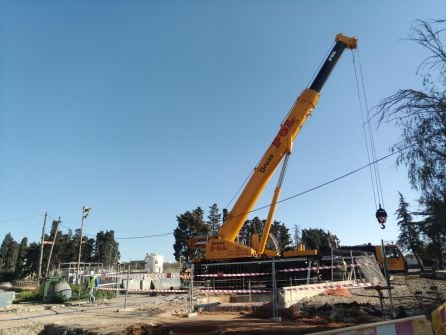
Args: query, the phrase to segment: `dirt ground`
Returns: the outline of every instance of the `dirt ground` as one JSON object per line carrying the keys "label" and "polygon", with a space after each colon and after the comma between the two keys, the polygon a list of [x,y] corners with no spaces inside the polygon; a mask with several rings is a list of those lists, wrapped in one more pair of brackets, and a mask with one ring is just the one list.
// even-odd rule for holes
{"label": "dirt ground", "polygon": [[[0,335],[7,334],[19,335],[24,334],[153,334],[161,335],[168,334],[172,329],[191,327],[198,330],[208,326],[220,327],[226,334],[309,334],[324,330],[349,326],[356,324],[378,321],[383,319],[378,291],[374,289],[356,289],[350,291],[351,296],[321,295],[303,300],[291,308],[279,312],[282,322],[272,322],[272,311],[268,305],[250,310],[246,310],[221,305],[219,309],[199,312],[196,316],[187,317],[187,302],[185,296],[154,296],[130,295],[127,299],[127,308],[124,308],[125,297],[121,296],[112,300],[100,301],[95,305],[74,303],[68,304],[15,304],[7,308],[0,309]],[[445,301],[446,293],[446,281],[426,278],[421,278],[418,274],[408,276],[394,276],[392,294],[395,314],[400,317],[424,314],[429,316],[430,312]],[[390,318],[391,306],[385,289],[384,310],[386,318]]]}

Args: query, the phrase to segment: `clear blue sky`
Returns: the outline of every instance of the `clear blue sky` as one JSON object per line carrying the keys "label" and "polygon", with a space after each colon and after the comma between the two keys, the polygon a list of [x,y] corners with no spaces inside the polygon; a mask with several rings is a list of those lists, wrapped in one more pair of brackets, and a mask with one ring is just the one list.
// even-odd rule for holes
{"label": "clear blue sky", "polygon": [[[437,19],[446,13],[445,0],[421,1],[272,1],[11,1],[3,0],[0,5],[0,240],[9,231],[18,242],[25,236],[38,242],[45,210],[52,218],[63,217],[63,230],[80,228],[82,206],[91,206],[92,212],[85,226],[85,233],[93,236],[100,230],[114,230],[117,238],[171,233],[177,225],[176,216],[199,206],[206,210],[214,203],[224,208],[270,144],[281,122],[301,90],[307,87],[339,32],[357,37],[369,107],[401,88],[419,88],[422,82],[416,74],[417,66],[426,55],[419,46],[406,40],[412,21]],[[324,87],[319,104],[296,139],[282,194],[286,198],[344,174],[367,163],[351,54],[346,51]],[[417,194],[409,188],[406,168],[396,168],[394,156],[380,164],[385,207],[389,214],[387,229],[382,231],[374,218],[375,208],[369,172],[365,170],[323,188],[280,204],[275,217],[291,229],[296,224],[303,228],[321,228],[336,233],[343,245],[396,240],[398,233],[394,214],[398,203],[398,191],[402,192],[415,210]],[[147,252],[156,252],[173,261],[173,235],[120,241],[121,260],[142,259]],[[374,133],[377,157],[386,155],[399,136],[399,130],[387,124]],[[275,184],[273,179],[257,207],[268,204]],[[252,214],[263,218],[267,216],[264,210]]]}

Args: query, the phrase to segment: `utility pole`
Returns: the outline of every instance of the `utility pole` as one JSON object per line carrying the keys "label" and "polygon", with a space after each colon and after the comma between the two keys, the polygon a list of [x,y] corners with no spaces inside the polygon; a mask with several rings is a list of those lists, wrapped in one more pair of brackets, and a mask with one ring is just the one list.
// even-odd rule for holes
{"label": "utility pole", "polygon": [[44,221],[42,229],[41,244],[40,256],[39,261],[38,274],[38,278],[39,282],[41,280],[42,272],[42,264],[43,256],[44,240],[45,228],[48,215],[47,211],[46,213],[45,211],[44,220]]}
{"label": "utility pole", "polygon": [[56,239],[58,232],[58,228],[61,221],[61,217],[59,215],[58,221],[56,221],[56,226],[53,239],[51,246],[50,252],[47,264],[46,273],[46,274],[48,277],[49,269],[51,261],[52,254],[56,240]]}
{"label": "utility pole", "polygon": [[83,229],[84,221],[87,217],[89,213],[91,210],[92,209],[84,206],[82,209],[82,217],[80,235],[80,240],[78,257],[77,270],[77,276],[80,276],[80,267],[81,253],[82,247],[83,233]]}

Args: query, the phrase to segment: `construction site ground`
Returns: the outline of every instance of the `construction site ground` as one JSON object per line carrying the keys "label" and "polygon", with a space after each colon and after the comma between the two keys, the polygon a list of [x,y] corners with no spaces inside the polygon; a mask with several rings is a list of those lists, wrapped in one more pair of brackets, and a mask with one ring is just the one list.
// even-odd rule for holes
{"label": "construction site ground", "polygon": [[[188,315],[186,295],[160,295],[156,296],[138,295],[121,296],[108,300],[99,301],[94,305],[76,302],[62,304],[22,303],[0,309],[0,335],[7,334],[153,334],[161,335],[168,334],[173,329],[188,327],[199,330],[211,326],[219,327],[227,334],[309,334],[320,331],[383,320],[382,312],[378,291],[372,288],[362,288],[342,292],[331,292],[336,295],[323,294],[303,300],[287,310],[278,311],[281,321],[271,319],[272,313],[270,305],[250,309],[240,304],[234,305],[222,304],[209,311],[201,310],[194,316]],[[446,293],[446,280],[422,277],[419,273],[406,276],[396,274],[392,283],[392,295],[396,315],[400,317],[426,314],[429,318],[431,312],[445,301]],[[383,290],[384,298],[384,309],[387,314],[391,311],[387,290]],[[123,307],[127,298],[127,308]]]}

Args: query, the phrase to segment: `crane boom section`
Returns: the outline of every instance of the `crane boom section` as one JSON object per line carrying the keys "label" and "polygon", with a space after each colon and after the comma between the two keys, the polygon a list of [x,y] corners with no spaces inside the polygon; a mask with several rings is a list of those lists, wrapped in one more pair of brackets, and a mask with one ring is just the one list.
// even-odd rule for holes
{"label": "crane boom section", "polygon": [[245,222],[250,212],[258,200],[262,192],[268,183],[285,154],[291,152],[292,143],[297,134],[314,107],[316,106],[319,95],[317,92],[307,89],[299,97],[285,121],[281,126],[270,146],[256,167],[252,176],[245,187],[221,228],[218,235],[227,240],[234,241]]}
{"label": "crane boom section", "polygon": [[299,131],[318,102],[320,91],[335,65],[345,48],[353,49],[356,48],[357,40],[338,33],[336,37],[336,42],[325,62],[319,71],[310,88],[305,89],[297,99],[273,140],[271,144],[254,170],[253,174],[247,183],[235,204],[218,233],[218,238],[233,242],[244,224],[250,212],[258,200],[281,161],[285,155],[291,152],[292,148],[292,144]]}

